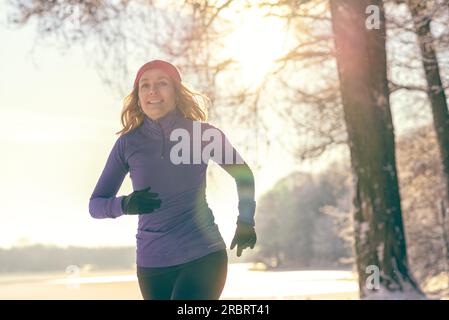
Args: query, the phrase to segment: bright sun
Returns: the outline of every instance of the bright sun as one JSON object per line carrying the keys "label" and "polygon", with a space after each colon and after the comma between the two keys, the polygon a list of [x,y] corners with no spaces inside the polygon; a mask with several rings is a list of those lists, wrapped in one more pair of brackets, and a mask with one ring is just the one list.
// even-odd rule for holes
{"label": "bright sun", "polygon": [[225,41],[226,54],[238,62],[241,72],[242,79],[246,84],[255,85],[261,82],[266,74],[273,66],[274,62],[286,52],[287,43],[286,39],[287,35],[285,30],[284,23],[281,19],[274,17],[264,17],[262,13],[251,13],[232,18],[235,25],[234,32],[229,35]]}

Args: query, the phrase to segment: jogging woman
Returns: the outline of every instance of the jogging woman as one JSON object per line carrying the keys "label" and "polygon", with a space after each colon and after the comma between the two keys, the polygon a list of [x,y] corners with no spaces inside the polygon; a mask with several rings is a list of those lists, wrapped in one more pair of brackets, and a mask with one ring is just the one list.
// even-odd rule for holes
{"label": "jogging woman", "polygon": [[[89,212],[93,218],[116,218],[122,215],[138,215],[136,262],[139,286],[144,299],[219,299],[226,281],[228,260],[225,243],[214,220],[214,216],[206,201],[206,172],[209,159],[215,161],[235,179],[239,198],[236,230],[230,248],[237,246],[237,257],[247,248],[254,248],[257,239],[254,227],[255,202],[254,197],[254,178],[251,170],[231,144],[222,131],[206,122],[206,107],[207,97],[190,89],[182,82],[179,70],[167,61],[153,60],[143,65],[137,72],[132,92],[125,98],[121,119],[123,126],[109,156],[89,201]],[[128,172],[135,192],[125,196],[116,196]]]}

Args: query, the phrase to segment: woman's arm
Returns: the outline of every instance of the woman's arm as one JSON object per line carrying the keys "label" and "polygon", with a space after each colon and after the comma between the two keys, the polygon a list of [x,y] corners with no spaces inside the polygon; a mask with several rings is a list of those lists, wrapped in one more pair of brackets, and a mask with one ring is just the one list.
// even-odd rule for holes
{"label": "woman's arm", "polygon": [[115,218],[121,216],[123,213],[121,203],[124,196],[116,197],[116,195],[129,169],[124,156],[124,140],[118,137],[110,153],[102,173],[90,198],[89,205],[89,211],[92,217],[97,219],[108,218]]}
{"label": "woman's arm", "polygon": [[238,222],[243,222],[253,226],[256,224],[254,219],[256,202],[255,201],[255,184],[253,172],[238,152],[230,142],[224,133],[219,129],[209,124],[208,130],[214,130],[208,134],[211,136],[215,136],[221,140],[221,145],[222,147],[221,154],[213,156],[212,159],[224,169],[229,174],[234,178],[237,188],[239,202],[238,207],[239,211]]}
{"label": "woman's arm", "polygon": [[235,234],[231,242],[230,248],[232,251],[237,245],[237,257],[241,256],[244,249],[249,248],[253,249],[257,241],[257,236],[254,227],[255,223],[254,218],[255,211],[254,190],[254,177],[252,171],[246,163],[241,164],[222,164],[221,167],[227,171],[236,181],[239,199],[239,206],[238,204],[239,214]]}
{"label": "woman's arm", "polygon": [[249,166],[245,163],[241,164],[219,164],[223,169],[234,178],[237,188],[239,202],[238,206],[239,212],[238,221],[245,222],[254,226],[255,224],[254,218],[255,212],[255,206],[256,204],[254,199],[255,197],[254,176]]}

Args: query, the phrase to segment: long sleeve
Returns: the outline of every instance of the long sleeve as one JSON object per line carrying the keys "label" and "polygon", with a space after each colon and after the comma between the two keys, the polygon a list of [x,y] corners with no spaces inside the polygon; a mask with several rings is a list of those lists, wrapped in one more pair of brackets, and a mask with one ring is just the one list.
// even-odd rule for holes
{"label": "long sleeve", "polygon": [[254,226],[255,224],[254,216],[256,203],[254,199],[254,177],[252,172],[248,165],[246,163],[242,164],[220,164],[220,166],[234,178],[237,186],[238,197],[239,201],[238,207],[239,211],[238,221],[242,221],[250,224]]}
{"label": "long sleeve", "polygon": [[122,184],[125,177],[129,170],[129,168],[125,160],[124,153],[124,140],[119,137],[116,141],[110,153],[105,166],[99,179],[90,198],[89,205],[89,211],[92,217],[97,219],[108,218],[115,218],[120,216],[123,214],[121,206],[121,202],[124,197],[125,196],[115,197]]}
{"label": "long sleeve", "polygon": [[254,220],[256,203],[255,200],[255,184],[253,172],[238,152],[232,145],[226,136],[221,130],[217,129],[220,133],[222,144],[222,153],[217,157],[211,157],[218,164],[229,174],[233,177],[236,183],[239,201],[238,206],[239,212],[238,221],[245,222],[254,226],[256,221]]}

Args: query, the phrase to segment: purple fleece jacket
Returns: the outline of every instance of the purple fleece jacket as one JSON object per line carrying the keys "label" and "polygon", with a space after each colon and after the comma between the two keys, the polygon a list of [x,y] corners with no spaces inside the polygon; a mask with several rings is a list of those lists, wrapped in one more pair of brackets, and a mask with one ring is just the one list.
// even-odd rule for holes
{"label": "purple fleece jacket", "polygon": [[[159,267],[176,265],[190,261],[225,248],[225,243],[214,220],[214,216],[206,201],[206,171],[209,158],[215,161],[236,179],[239,201],[239,213],[238,220],[254,225],[255,204],[254,199],[254,177],[246,163],[235,163],[240,156],[230,143],[222,131],[205,122],[198,123],[186,118],[176,109],[156,121],[145,116],[143,124],[119,137],[112,148],[104,168],[89,201],[89,212],[93,218],[116,218],[124,214],[120,203],[124,196],[116,196],[128,171],[135,191],[150,187],[152,192],[157,192],[161,201],[161,207],[152,213],[139,215],[137,235],[136,265],[140,267]],[[202,149],[209,143],[204,137],[198,141],[198,131],[194,132],[200,123],[202,135],[206,129],[214,129],[223,140],[223,153],[212,152],[212,156],[203,161],[198,161],[198,154],[194,150],[200,145]],[[177,140],[169,137],[174,129],[185,129],[189,134],[191,148],[188,163],[174,164],[172,148],[179,151],[179,134]],[[225,160],[225,147],[230,147],[234,154],[234,163]]]}

